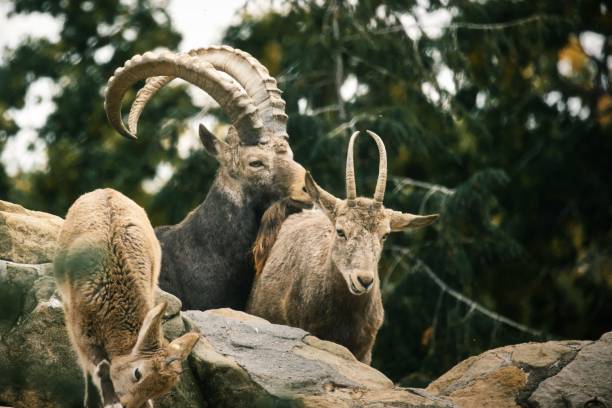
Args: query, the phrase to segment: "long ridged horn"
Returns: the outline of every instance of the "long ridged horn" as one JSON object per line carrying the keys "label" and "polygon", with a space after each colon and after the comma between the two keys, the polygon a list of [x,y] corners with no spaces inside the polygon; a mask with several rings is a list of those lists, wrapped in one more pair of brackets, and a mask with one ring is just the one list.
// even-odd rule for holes
{"label": "long ridged horn", "polygon": [[346,188],[347,202],[350,207],[354,206],[356,197],[356,191],[355,176],[354,167],[353,150],[354,142],[360,131],[355,131],[351,136],[349,142],[347,154],[346,165]]}
{"label": "long ridged horn", "polygon": [[121,108],[122,100],[126,92],[135,82],[149,77],[163,75],[167,76],[178,77],[202,89],[217,101],[226,113],[246,143],[256,143],[261,137],[263,125],[253,101],[240,86],[226,78],[209,63],[187,54],[177,54],[169,52],[154,53],[148,52],[142,55],[136,55],[115,71],[114,76],[109,79],[106,91],[105,108],[107,116],[112,126],[125,137],[136,138],[124,125],[121,116]]}
{"label": "long ridged horn", "polygon": [[387,158],[386,151],[384,143],[380,137],[376,133],[366,130],[367,133],[373,138],[377,145],[379,153],[379,169],[376,187],[373,199],[378,203],[382,204],[384,198],[386,186],[387,178]]}
{"label": "long ridged horn", "polygon": [[[226,46],[215,46],[195,49],[188,52],[189,56],[197,57],[211,64],[218,70],[226,73],[235,79],[252,99],[266,128],[271,130],[271,136],[288,137],[286,130],[287,118],[285,111],[285,103],[277,86],[276,80],[270,76],[268,70],[256,59],[246,52]],[[147,80],[146,84],[140,90],[132,105],[129,116],[128,125],[130,130],[134,135],[137,131],[137,125],[141,114],[149,100],[163,87],[175,78],[171,76],[158,76]]]}

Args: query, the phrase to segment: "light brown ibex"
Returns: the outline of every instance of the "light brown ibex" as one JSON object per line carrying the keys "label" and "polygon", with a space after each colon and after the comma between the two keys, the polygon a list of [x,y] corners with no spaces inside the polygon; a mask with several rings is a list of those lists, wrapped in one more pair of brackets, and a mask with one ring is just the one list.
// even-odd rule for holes
{"label": "light brown ibex", "polygon": [[154,291],[157,285],[161,259],[160,247],[144,210],[131,200],[113,189],[99,189],[81,196],[70,208],[60,233],[58,251],[54,260],[55,276],[64,307],[66,327],[85,377],[85,407],[112,407],[139,408],[152,405],[151,400],[169,391],[180,378],[182,360],[187,357],[200,335],[189,332],[168,344],[162,333],[161,321],[166,307],[165,302],[154,307]]}
{"label": "light brown ibex", "polygon": [[358,131],[352,135],[349,142],[346,166],[346,180],[347,200],[340,200],[307,179],[306,186],[320,208],[291,215],[283,223],[271,248],[268,233],[276,234],[278,221],[274,215],[285,216],[284,211],[271,207],[275,213],[264,217],[262,226],[254,247],[257,265],[266,264],[257,273],[246,311],[276,323],[299,327],[323,339],[333,341],[347,347],[360,361],[370,364],[373,344],[384,317],[378,272],[378,265],[384,241],[390,232],[430,225],[439,215],[420,216],[384,208],[383,203],[386,182],[387,162],[384,144],[378,135],[368,131],[378,146],[380,158],[378,179],[373,199],[356,196],[353,156],[353,147]]}

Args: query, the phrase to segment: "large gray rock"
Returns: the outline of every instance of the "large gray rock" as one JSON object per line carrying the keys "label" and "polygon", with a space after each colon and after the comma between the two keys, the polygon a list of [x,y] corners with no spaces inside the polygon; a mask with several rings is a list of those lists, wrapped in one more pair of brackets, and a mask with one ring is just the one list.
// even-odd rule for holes
{"label": "large gray rock", "polygon": [[203,338],[196,346],[192,356],[192,365],[202,386],[207,401],[216,407],[238,407],[242,406],[263,407],[273,406],[320,407],[443,407],[451,406],[442,399],[429,396],[425,393],[397,387],[380,372],[360,362],[344,347],[317,338],[300,329],[272,324],[263,319],[229,309],[202,311],[189,311],[185,313],[190,326],[201,331]]}
{"label": "large gray rock", "polygon": [[612,407],[612,331],[597,341],[551,341],[543,343],[527,343],[498,348],[467,359],[450,370],[425,389],[405,389],[394,386],[391,381],[378,371],[357,361],[347,349],[334,343],[320,340],[299,329],[272,324],[263,319],[229,309],[184,312],[188,326],[199,329],[204,335],[192,354],[191,365],[195,372],[207,401],[213,406],[223,407],[246,406],[345,407],[459,407],[465,408],[572,407]]}

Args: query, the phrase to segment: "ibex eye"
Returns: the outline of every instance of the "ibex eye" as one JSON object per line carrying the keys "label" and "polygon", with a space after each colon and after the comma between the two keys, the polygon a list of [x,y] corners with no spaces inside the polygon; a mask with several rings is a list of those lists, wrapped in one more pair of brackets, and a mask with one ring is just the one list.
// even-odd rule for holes
{"label": "ibex eye", "polygon": [[387,239],[389,235],[389,233],[385,233],[382,237],[381,239],[383,240],[383,241]]}
{"label": "ibex eye", "polygon": [[259,160],[255,160],[257,161],[253,161],[249,162],[249,166],[257,168],[263,166],[263,162]]}
{"label": "ibex eye", "polygon": [[133,372],[133,378],[134,382],[139,382],[142,377],[142,375],[139,369],[140,368],[135,368]]}
{"label": "ibex eye", "polygon": [[346,239],[346,235],[344,231],[341,229],[337,229],[336,232],[338,236],[344,239]]}

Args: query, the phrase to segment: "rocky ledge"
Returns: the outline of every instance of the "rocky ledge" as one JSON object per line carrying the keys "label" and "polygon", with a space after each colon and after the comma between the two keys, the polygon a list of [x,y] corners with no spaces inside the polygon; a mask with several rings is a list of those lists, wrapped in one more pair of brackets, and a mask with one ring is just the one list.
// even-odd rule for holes
{"label": "rocky ledge", "polygon": [[[491,350],[463,361],[424,389],[400,388],[380,372],[359,362],[343,347],[317,338],[300,329],[272,324],[260,318],[228,309],[180,312],[180,301],[172,295],[159,291],[158,298],[168,302],[164,325],[166,336],[172,339],[189,330],[198,331],[203,335],[185,365],[181,381],[171,394],[156,402],[158,407],[473,407],[582,407],[595,408],[612,407],[612,332],[605,334],[598,341],[556,341],[520,344]],[[0,404],[15,407],[81,407],[82,377],[64,327],[62,305],[56,293],[50,265],[62,219],[45,213],[31,212],[16,205],[0,201]]]}

